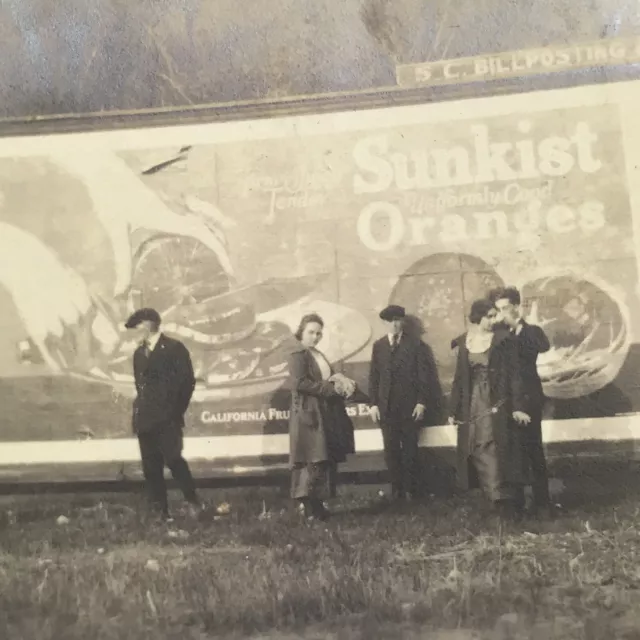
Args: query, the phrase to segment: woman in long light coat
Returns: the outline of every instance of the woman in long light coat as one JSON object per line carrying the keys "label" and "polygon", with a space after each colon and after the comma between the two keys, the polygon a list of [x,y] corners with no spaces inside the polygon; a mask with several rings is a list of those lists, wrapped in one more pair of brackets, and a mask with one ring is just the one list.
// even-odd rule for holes
{"label": "woman in long light coat", "polygon": [[334,374],[332,367],[324,355],[316,348],[322,337],[324,325],[322,318],[316,314],[308,314],[302,318],[296,336],[300,343],[299,348],[293,351],[289,360],[291,403],[289,427],[290,439],[290,462],[292,471],[291,492],[292,498],[300,501],[308,516],[324,519],[329,515],[323,502],[331,494],[338,463],[345,461],[348,454],[355,452],[353,425],[346,412],[344,398],[330,379]]}

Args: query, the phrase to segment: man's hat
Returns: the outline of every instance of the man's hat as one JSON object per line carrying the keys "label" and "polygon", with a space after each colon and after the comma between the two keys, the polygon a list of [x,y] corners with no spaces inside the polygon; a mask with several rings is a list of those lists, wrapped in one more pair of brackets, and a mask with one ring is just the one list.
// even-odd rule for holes
{"label": "man's hat", "polygon": [[379,315],[381,319],[388,322],[396,319],[400,319],[405,317],[405,311],[404,307],[397,305],[390,305],[381,311]]}
{"label": "man's hat", "polygon": [[159,326],[161,322],[160,314],[155,310],[151,308],[141,308],[143,309],[136,310],[128,319],[125,324],[125,329],[135,329],[142,321],[150,321]]}

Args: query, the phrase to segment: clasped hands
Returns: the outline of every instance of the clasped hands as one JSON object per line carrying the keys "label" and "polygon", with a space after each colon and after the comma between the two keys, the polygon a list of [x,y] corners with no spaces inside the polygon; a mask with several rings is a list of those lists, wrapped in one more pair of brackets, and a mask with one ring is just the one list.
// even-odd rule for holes
{"label": "clasped hands", "polygon": [[341,396],[346,399],[350,398],[356,392],[356,384],[354,381],[340,373],[336,373],[329,378],[329,381],[333,383],[335,391]]}

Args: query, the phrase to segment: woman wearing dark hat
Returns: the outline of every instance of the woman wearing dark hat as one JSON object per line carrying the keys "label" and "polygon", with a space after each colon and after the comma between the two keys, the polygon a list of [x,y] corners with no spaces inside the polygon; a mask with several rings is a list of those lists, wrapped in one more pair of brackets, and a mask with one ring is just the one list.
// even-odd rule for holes
{"label": "woman wearing dark hat", "polygon": [[496,310],[491,301],[482,299],[472,303],[469,319],[471,325],[468,332],[452,341],[452,348],[458,347],[457,363],[451,395],[450,424],[458,423],[457,466],[460,489],[469,489],[479,485],[494,504],[510,515],[519,515],[522,506],[516,498],[521,493],[517,490],[526,483],[524,469],[522,433],[518,426],[529,422],[529,416],[522,410],[524,402],[516,343],[509,331],[496,327]]}
{"label": "woman wearing dark hat", "polygon": [[292,469],[291,496],[303,504],[307,516],[324,519],[329,515],[323,500],[335,491],[335,478],[338,463],[345,461],[348,454],[355,452],[353,426],[346,412],[344,399],[355,393],[355,386],[350,380],[334,373],[330,364],[317,346],[322,337],[324,322],[316,313],[303,316],[295,336],[301,344],[290,356],[289,363],[291,396],[290,427],[290,461]]}

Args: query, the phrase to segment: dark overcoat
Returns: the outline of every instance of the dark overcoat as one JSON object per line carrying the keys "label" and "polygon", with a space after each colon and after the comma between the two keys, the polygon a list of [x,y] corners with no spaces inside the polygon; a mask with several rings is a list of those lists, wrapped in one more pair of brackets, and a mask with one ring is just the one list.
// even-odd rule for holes
{"label": "dark overcoat", "polygon": [[[527,482],[525,461],[523,454],[522,427],[513,420],[512,415],[513,411],[525,411],[525,407],[521,375],[518,360],[518,349],[515,337],[507,330],[497,330],[494,334],[488,355],[489,369],[488,374],[492,407],[493,433],[496,444],[496,458],[486,462],[496,465],[501,482],[520,484]],[[459,487],[466,490],[474,487],[475,483],[469,474],[470,436],[469,422],[472,387],[469,354],[466,344],[466,333],[452,342],[452,348],[458,348],[456,369],[450,399],[450,415],[459,422],[457,438],[457,478]]]}
{"label": "dark overcoat", "polygon": [[[416,404],[428,406],[429,390],[433,383],[433,375],[428,348],[420,339],[403,333],[392,359],[392,351],[388,336],[384,336],[376,341],[373,345],[369,377],[369,397],[371,405],[379,408],[383,425],[389,419],[410,421]],[[394,390],[393,399],[394,407],[390,406],[392,387]]]}
{"label": "dark overcoat", "polygon": [[537,359],[539,354],[549,351],[550,345],[548,338],[542,328],[523,321],[521,331],[516,337],[518,345],[519,359],[525,410],[532,418],[532,423],[539,428],[542,415],[542,410],[545,399],[542,384],[537,369]]}
{"label": "dark overcoat", "polygon": [[333,383],[323,380],[321,371],[314,357],[308,349],[300,345],[289,357],[291,404],[289,424],[290,446],[290,465],[329,461],[338,463],[345,461],[347,455],[355,452],[354,427],[346,411],[344,399],[335,391]]}
{"label": "dark overcoat", "polygon": [[168,337],[162,334],[148,359],[142,346],[135,351],[133,360],[134,374],[137,396],[133,404],[133,429],[135,434],[158,432],[168,429],[183,429],[185,424],[184,415],[189,405],[195,386],[195,379],[191,359],[187,348],[179,341]]}

